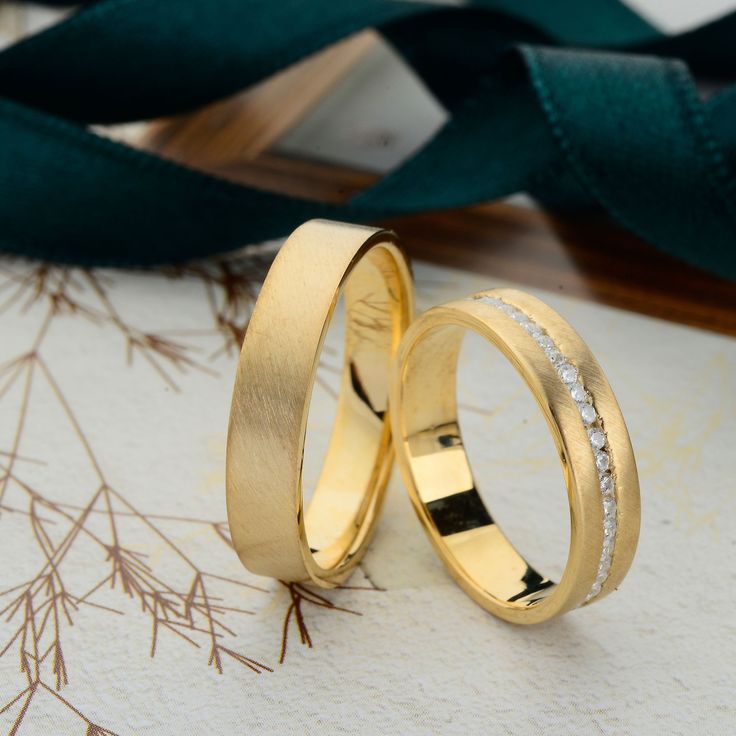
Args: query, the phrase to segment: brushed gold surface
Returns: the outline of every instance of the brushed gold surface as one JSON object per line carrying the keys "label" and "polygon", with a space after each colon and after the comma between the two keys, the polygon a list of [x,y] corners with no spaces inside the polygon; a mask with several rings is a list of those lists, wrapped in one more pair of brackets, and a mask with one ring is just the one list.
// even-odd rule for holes
{"label": "brushed gold surface", "polygon": [[[413,285],[409,265],[392,232],[314,219],[298,227],[281,249],[265,281],[246,332],[235,381],[228,434],[226,469],[227,510],[232,540],[242,563],[253,572],[289,581],[309,580],[325,588],[345,580],[366,550],[380,507],[393,460],[388,411],[388,388],[391,364],[402,335],[413,316]],[[303,509],[302,479],[307,417],[320,354],[329,324],[341,293],[345,296],[346,322],[345,355],[335,425],[317,487],[306,514]]]}
{"label": "brushed gold surface", "polygon": [[[479,301],[461,300],[434,307],[415,321],[404,336],[394,365],[391,386],[392,422],[398,460],[412,503],[434,547],[458,584],[485,609],[508,621],[525,624],[542,622],[584,604],[595,578],[603,544],[603,510],[597,469],[587,434],[575,401],[534,339],[502,312]],[[456,394],[456,369],[464,331],[473,330],[494,344],[518,371],[533,394],[552,433],[566,483],[571,519],[571,535],[566,568],[556,584],[532,568],[504,535],[479,497],[460,434]],[[602,369],[580,337],[562,317],[535,297],[512,289],[497,289],[486,292],[522,310],[544,329],[579,370],[604,423],[615,471],[618,509],[618,529],[611,571],[594,602],[618,587],[630,567],[638,540],[640,515],[638,478],[633,452],[622,414]]]}

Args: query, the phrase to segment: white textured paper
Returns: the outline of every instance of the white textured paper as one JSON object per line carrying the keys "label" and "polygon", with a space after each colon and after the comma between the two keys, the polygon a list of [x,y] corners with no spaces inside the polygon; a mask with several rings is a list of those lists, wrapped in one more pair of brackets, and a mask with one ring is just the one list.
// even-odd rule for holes
{"label": "white textured paper", "polygon": [[[734,449],[736,442],[736,340],[534,290],[576,326],[605,367],[628,422],[640,468],[644,509],[641,544],[632,570],[618,594],[535,629],[514,627],[485,614],[452,583],[425,538],[396,477],[374,542],[350,589],[324,593],[332,608],[296,598],[313,648],[301,643],[295,612],[288,619],[285,661],[279,664],[290,590],[244,571],[227,543],[223,472],[226,425],[237,352],[233,342],[245,315],[247,280],[234,262],[181,276],[35,269],[3,261],[0,277],[0,468],[0,591],[0,694],[0,707],[17,700],[0,715],[2,730],[24,734],[138,734],[335,733],[468,734],[721,734],[733,728],[736,683]],[[461,399],[472,464],[495,515],[534,563],[553,573],[563,564],[567,541],[565,492],[552,445],[536,409],[514,375],[480,340],[470,340],[462,356]],[[416,264],[420,300],[423,307],[500,283],[470,274]],[[329,390],[318,386],[309,428],[317,448],[334,406]],[[332,330],[321,376],[329,387],[340,330]],[[37,342],[40,327],[51,313],[49,329]],[[316,477],[316,456],[308,458],[310,477]]]}

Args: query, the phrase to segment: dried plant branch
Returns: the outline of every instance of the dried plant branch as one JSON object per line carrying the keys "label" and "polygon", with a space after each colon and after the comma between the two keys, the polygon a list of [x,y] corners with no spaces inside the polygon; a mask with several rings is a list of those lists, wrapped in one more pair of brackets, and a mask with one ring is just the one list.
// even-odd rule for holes
{"label": "dried plant branch", "polygon": [[361,613],[350,609],[338,606],[323,595],[322,595],[300,583],[280,581],[289,593],[290,603],[285,613],[282,630],[282,642],[279,663],[284,663],[288,646],[290,627],[292,623],[296,626],[302,645],[312,648],[313,644],[302,608],[305,603],[321,608],[353,615],[361,616]]}
{"label": "dried plant branch", "polygon": [[[123,337],[128,361],[138,354],[164,382],[178,390],[172,374],[192,369],[212,373],[191,344],[156,331],[129,324],[115,305],[111,293],[115,281],[99,272],[38,264],[16,266],[7,261],[0,266],[0,314],[11,310],[30,315],[32,308],[45,305],[46,311],[25,352],[0,362],[0,402],[14,389],[21,393],[11,446],[0,448],[0,523],[23,524],[41,559],[40,567],[26,580],[0,591],[0,618],[8,633],[0,635],[0,658],[16,654],[22,681],[16,694],[0,708],[0,715],[18,708],[11,733],[16,734],[29,717],[36,694],[47,692],[79,718],[87,736],[113,736],[113,732],[91,721],[61,694],[74,672],[64,645],[66,628],[74,624],[82,607],[92,608],[106,616],[127,616],[123,607],[109,606],[109,590],[134,603],[148,623],[150,657],[163,645],[162,635],[206,653],[207,664],[223,674],[226,660],[257,674],[271,671],[269,666],[242,653],[231,643],[239,639],[230,621],[253,613],[214,593],[213,587],[268,593],[265,589],[202,569],[185,549],[163,530],[161,522],[199,525],[210,529],[215,540],[233,547],[226,522],[142,512],[109,483],[98,455],[83,429],[44,350],[45,339],[60,316],[82,317],[97,325],[110,327]],[[22,452],[30,415],[30,403],[38,384],[44,384],[68,422],[71,437],[83,451],[98,481],[86,501],[79,504],[54,500],[33,485],[27,474],[45,459]],[[181,331],[179,335],[218,335],[222,345],[209,356],[210,360],[239,351],[258,287],[270,258],[226,258],[193,264],[166,272],[169,278],[195,280],[202,284],[211,316],[211,329]],[[289,603],[284,618],[280,662],[285,661],[290,627],[295,626],[303,645],[313,646],[304,612],[304,606],[358,615],[300,584],[288,583]],[[139,549],[143,537],[153,539],[185,572],[172,576],[152,562]],[[89,578],[83,584],[67,575],[67,562],[82,542],[98,553],[89,561]],[[366,313],[357,326],[361,332],[376,330],[382,318],[380,306],[366,304]],[[25,497],[25,504],[7,500],[10,487]],[[134,548],[126,539],[132,523],[138,526]]]}
{"label": "dried plant branch", "polygon": [[[65,627],[72,625],[81,606],[90,606],[109,615],[124,615],[121,611],[93,600],[104,589],[115,590],[136,602],[151,624],[150,655],[154,656],[163,630],[174,634],[174,638],[199,649],[202,637],[209,645],[209,664],[222,673],[224,657],[258,674],[271,668],[225,644],[225,638],[237,638],[234,629],[226,623],[225,617],[251,614],[244,608],[228,605],[212,594],[209,583],[261,590],[244,582],[213,575],[200,568],[157,524],[162,519],[201,524],[200,520],[142,513],[108,484],[100,462],[42,350],[43,341],[59,315],[81,315],[99,324],[109,324],[125,337],[129,359],[135,353],[141,354],[164,381],[175,386],[168,369],[207,368],[192,357],[193,347],[126,324],[108,294],[109,284],[95,273],[40,265],[21,271],[2,267],[0,312],[16,307],[23,313],[44,302],[48,309],[27,351],[0,364],[0,401],[14,386],[20,386],[21,395],[11,447],[1,449],[5,461],[0,468],[0,512],[27,523],[30,537],[42,555],[41,567],[25,582],[0,591],[0,615],[10,631],[0,643],[0,658],[15,651],[25,686],[0,709],[1,714],[21,705],[10,733],[16,733],[28,716],[35,696],[42,691],[50,692],[82,721],[88,735],[102,736],[114,733],[89,720],[59,693],[69,683],[70,671],[63,644]],[[67,420],[75,441],[81,445],[100,485],[81,507],[57,503],[22,478],[17,466],[28,459],[20,453],[29,416],[29,403],[38,381],[45,383]],[[146,557],[123,542],[118,520],[123,517],[138,521],[147,534],[151,534],[191,571],[188,585],[182,591],[147,562]],[[65,562],[82,537],[99,549],[102,566],[91,571],[97,577],[81,592],[69,585],[64,572]],[[227,311],[214,324],[228,346],[237,338],[231,312],[240,306],[240,297],[230,296],[225,301]],[[19,508],[3,503],[10,485],[27,494],[28,508]],[[234,295],[247,293],[236,274],[225,269],[228,287]],[[228,541],[225,526],[207,521],[219,541]],[[102,513],[108,521],[105,534],[89,521]],[[210,277],[205,283],[209,287],[217,281]],[[90,296],[97,300],[97,307],[89,303]]]}

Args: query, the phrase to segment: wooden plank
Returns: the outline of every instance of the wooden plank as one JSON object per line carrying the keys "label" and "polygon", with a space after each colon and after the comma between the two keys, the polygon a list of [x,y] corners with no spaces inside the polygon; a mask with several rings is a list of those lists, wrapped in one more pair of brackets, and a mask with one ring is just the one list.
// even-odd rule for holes
{"label": "wooden plank", "polygon": [[152,122],[137,143],[139,147],[155,151],[171,159],[208,170],[252,160],[274,143],[294,125],[375,46],[378,38],[373,30],[367,30],[354,35],[315,54],[250,88],[228,98],[205,106],[195,112]]}
{"label": "wooden plank", "polygon": [[[504,201],[458,210],[420,214],[379,223],[396,229],[412,257],[488,275],[490,286],[495,278],[560,291],[574,296],[705,329],[736,335],[736,284],[673,259],[602,217],[554,214]],[[223,166],[217,173],[235,181],[296,196],[334,202],[343,201],[376,181],[374,175],[309,161],[286,159],[268,153],[247,165]]]}
{"label": "wooden plank", "polygon": [[[455,211],[428,213],[379,223],[396,228],[412,257],[488,275],[490,285],[494,278],[563,292],[594,301],[701,328],[736,335],[736,285],[663,254],[604,218],[545,213],[533,208],[500,202]],[[243,113],[250,108],[235,101],[222,136],[211,135],[217,127],[217,105],[193,113],[180,121],[182,128],[171,137],[161,134],[158,127],[144,134],[142,145],[160,154],[239,183],[319,201],[341,202],[375,182],[376,175],[323,163],[287,158],[262,150],[284,131],[273,112],[286,109],[295,84],[322,76],[332,63],[344,74],[374,39],[360,36],[352,40],[353,47],[338,45],[307,61],[307,66],[286,71],[292,78],[269,80],[256,98],[255,109],[264,110],[263,125]],[[315,84],[286,117],[292,122],[339,76],[333,73]]]}
{"label": "wooden plank", "polygon": [[636,312],[713,331],[736,335],[736,285],[666,255],[607,221],[598,218],[566,217],[501,202],[459,211],[432,213],[387,222],[400,234],[411,256],[488,275],[490,286],[495,278],[553,290]]}

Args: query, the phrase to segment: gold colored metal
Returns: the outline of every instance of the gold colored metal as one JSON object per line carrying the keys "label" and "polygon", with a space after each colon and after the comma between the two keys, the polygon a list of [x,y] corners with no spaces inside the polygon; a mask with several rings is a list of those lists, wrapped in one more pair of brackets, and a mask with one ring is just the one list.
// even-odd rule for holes
{"label": "gold colored metal", "polygon": [[[586,603],[597,578],[604,540],[604,516],[599,471],[580,409],[555,367],[535,339],[508,315],[476,298],[451,302],[431,309],[412,324],[402,341],[394,368],[391,386],[392,428],[398,461],[415,510],[440,557],[460,586],[480,605],[502,619],[523,624],[542,622]],[[493,343],[509,360],[532,391],[553,435],[567,488],[571,519],[571,537],[566,567],[559,583],[554,583],[532,568],[501,531],[478,494],[460,433],[456,393],[456,370],[464,331],[473,330]],[[593,602],[618,587],[631,565],[638,539],[640,519],[639,484],[633,452],[623,417],[603,371],[581,338],[553,309],[528,294],[508,289],[498,289],[475,295],[499,299],[524,313],[544,330],[577,369],[595,402],[614,463],[617,510],[617,532],[610,570]]]}
{"label": "gold colored metal", "polygon": [[[308,580],[330,588],[345,579],[362,557],[373,531],[393,461],[388,409],[389,373],[399,342],[413,315],[413,284],[409,264],[391,231],[313,219],[295,230],[280,250],[263,285],[244,339],[233,393],[227,447],[226,478],[228,519],[233,543],[242,563],[252,572],[290,581]],[[302,476],[307,419],[319,358],[329,324],[341,293],[345,298],[346,322],[345,357],[335,424],[317,487],[305,515],[303,511]]]}

